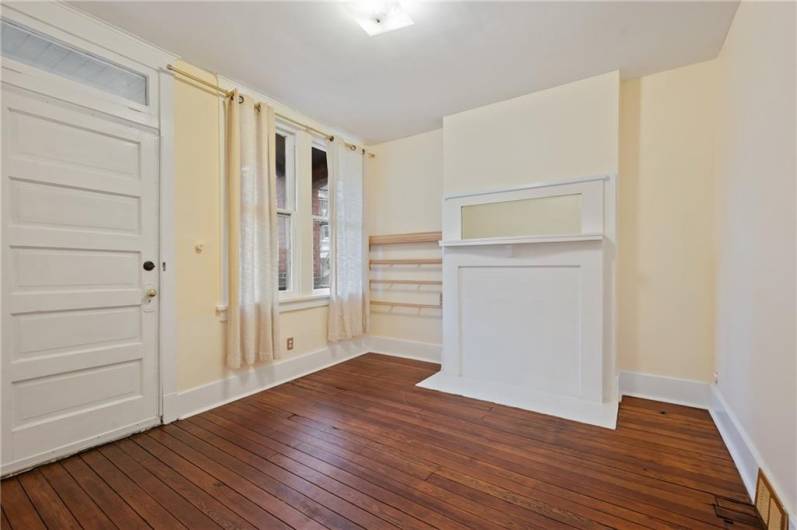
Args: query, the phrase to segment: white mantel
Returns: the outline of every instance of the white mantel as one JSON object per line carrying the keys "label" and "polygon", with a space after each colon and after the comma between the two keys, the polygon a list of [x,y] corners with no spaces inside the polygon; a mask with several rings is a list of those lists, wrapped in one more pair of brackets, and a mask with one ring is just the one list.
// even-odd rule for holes
{"label": "white mantel", "polygon": [[[522,188],[472,195],[444,198],[443,285],[443,347],[441,372],[418,384],[423,387],[531,410],[610,428],[615,428],[618,401],[614,360],[612,314],[614,235],[614,177],[597,177],[561,183],[542,183]],[[461,234],[461,209],[467,205],[561,196],[565,194],[581,194],[581,231],[577,233],[462,239]]]}

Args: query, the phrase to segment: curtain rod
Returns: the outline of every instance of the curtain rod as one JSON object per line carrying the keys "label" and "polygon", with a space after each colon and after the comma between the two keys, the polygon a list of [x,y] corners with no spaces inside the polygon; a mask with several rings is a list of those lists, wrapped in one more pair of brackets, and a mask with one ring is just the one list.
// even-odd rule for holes
{"label": "curtain rod", "polygon": [[[233,94],[232,90],[228,91],[221,88],[217,85],[204,80],[197,76],[176,67],[170,64],[166,64],[168,70],[187,78],[208,88],[216,92],[220,95],[225,97],[229,97]],[[297,126],[309,132],[314,133],[325,138],[329,141],[334,140],[334,135],[325,132],[308,125],[300,122],[282,114],[275,112],[275,115],[282,120]],[[362,154],[372,158],[376,157],[373,153],[368,152],[362,147]],[[345,145],[352,150],[356,150],[358,146],[344,141]],[[260,105],[259,103],[255,105],[259,111]],[[240,102],[242,102],[243,95],[241,98]]]}

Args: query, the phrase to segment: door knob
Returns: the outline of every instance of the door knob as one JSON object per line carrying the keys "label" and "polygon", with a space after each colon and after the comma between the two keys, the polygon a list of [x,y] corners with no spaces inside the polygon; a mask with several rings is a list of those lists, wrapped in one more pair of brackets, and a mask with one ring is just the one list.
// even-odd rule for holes
{"label": "door knob", "polygon": [[154,298],[158,293],[156,289],[154,288],[150,288],[146,289],[145,293],[148,298]]}

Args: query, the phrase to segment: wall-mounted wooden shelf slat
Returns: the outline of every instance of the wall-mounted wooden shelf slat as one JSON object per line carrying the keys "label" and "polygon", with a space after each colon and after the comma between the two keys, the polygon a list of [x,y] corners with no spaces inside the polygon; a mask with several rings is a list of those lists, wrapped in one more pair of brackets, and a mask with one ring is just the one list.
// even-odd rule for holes
{"label": "wall-mounted wooden shelf slat", "polygon": [[[377,285],[400,285],[417,286],[417,289],[410,292],[426,294],[436,294],[440,301],[436,304],[405,302],[394,302],[382,300],[373,300],[369,303],[373,306],[386,307],[390,309],[397,308],[415,309],[419,313],[425,310],[435,310],[440,311],[442,307],[442,294],[439,289],[422,289],[422,286],[442,286],[442,280],[422,279],[391,279],[378,277],[369,280],[369,286],[373,285],[378,290]],[[372,252],[375,246],[412,244],[434,244],[436,250],[442,237],[441,232],[418,232],[401,234],[374,235],[369,237],[369,248]],[[439,268],[442,264],[442,258],[382,258],[369,260],[369,270],[379,266],[401,266],[420,267],[411,271],[430,271],[439,273]],[[401,291],[386,289],[383,286],[382,291],[395,293]],[[373,275],[380,276],[383,271],[373,271]],[[422,266],[432,266],[424,270]]]}
{"label": "wall-mounted wooden shelf slat", "polygon": [[415,243],[436,243],[442,239],[442,232],[419,232],[417,233],[395,234],[379,235],[369,236],[369,246],[380,245],[410,244]]}
{"label": "wall-mounted wooden shelf slat", "polygon": [[380,279],[371,279],[370,282],[372,283],[385,284],[396,284],[419,285],[442,285],[442,281],[438,280],[408,280],[404,279],[400,280]]}
{"label": "wall-mounted wooden shelf slat", "polygon": [[370,259],[370,266],[377,265],[442,265],[442,259],[438,258],[423,258],[421,259]]}
{"label": "wall-mounted wooden shelf slat", "polygon": [[437,304],[423,304],[403,302],[393,302],[374,300],[370,301],[370,305],[400,307],[422,309],[441,309],[441,306]]}

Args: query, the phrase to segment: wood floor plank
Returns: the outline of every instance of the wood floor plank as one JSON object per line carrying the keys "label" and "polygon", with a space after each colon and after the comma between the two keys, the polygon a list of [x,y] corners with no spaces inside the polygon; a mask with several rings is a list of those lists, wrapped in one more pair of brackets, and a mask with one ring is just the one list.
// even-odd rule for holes
{"label": "wood floor plank", "polygon": [[616,431],[495,404],[420,388],[415,384],[440,370],[436,364],[377,354],[367,354],[178,422],[121,440],[3,481],[0,511],[1,528],[144,528],[356,530],[365,529],[453,530],[510,528],[607,530],[760,528],[742,481],[710,415],[704,410],[626,396],[620,405]]}
{"label": "wood floor plank", "polygon": [[195,422],[188,421],[180,423],[179,427],[246,463],[258,469],[275,472],[274,477],[283,480],[287,478],[286,484],[296,481],[291,476],[304,480],[309,484],[316,484],[328,493],[332,493],[373,515],[391,523],[400,528],[431,530],[431,526],[369,496],[313,469],[296,462],[287,461],[275,453],[266,457],[260,456],[256,447],[253,452],[247,444],[237,444],[218,436],[211,431],[203,428]]}
{"label": "wood floor plank", "polygon": [[198,466],[162,445],[152,438],[146,435],[139,435],[132,438],[136,443],[161,461],[166,464],[209,494],[217,499],[257,528],[270,529],[287,529],[291,527],[281,521],[260,506],[256,498],[248,498],[208,473]]}
{"label": "wood floor plank", "polygon": [[[478,471],[480,476],[488,476],[493,484],[504,485],[515,491],[523,491],[531,497],[539,499],[561,509],[572,509],[575,513],[588,514],[597,520],[619,528],[635,528],[633,521],[644,523],[645,527],[664,528],[665,524],[650,517],[594,498],[553,487],[524,477],[514,476],[509,480],[496,474],[496,469],[492,469],[472,460],[468,460],[459,467],[466,473]],[[285,427],[283,421],[283,426],[277,427],[271,424],[275,429],[271,431],[271,436],[279,436],[278,432],[286,432],[286,441],[294,440],[315,445],[351,459],[356,459],[370,456],[378,459],[382,455],[393,452],[393,456],[401,453],[390,448],[375,448],[371,445],[365,445],[362,440],[344,440],[339,448],[334,445],[336,436],[322,431],[306,429],[300,424],[294,423],[294,431],[289,427]],[[244,418],[240,427],[253,423],[248,419]],[[396,473],[388,467],[383,472],[389,475]],[[236,427],[225,424],[225,430],[233,431]],[[356,454],[351,453],[342,447],[352,449]],[[447,469],[438,466],[436,471]],[[417,457],[417,455],[407,455],[408,458]]]}
{"label": "wood floor plank", "polygon": [[179,494],[134,460],[115,445],[109,445],[99,448],[100,453],[104,456],[125,474],[130,479],[168,511],[172,516],[188,528],[207,530],[218,529],[219,525],[202,512],[195,509],[195,507]]}
{"label": "wood floor plank", "polygon": [[29,530],[46,529],[45,525],[17,478],[11,478],[3,481],[0,490],[0,501],[3,511],[7,516],[12,528],[31,529]]}
{"label": "wood floor plank", "polygon": [[[348,471],[387,490],[394,492],[454,520],[468,528],[488,529],[501,527],[492,521],[483,519],[472,513],[463,505],[470,505],[466,500],[449,494],[446,501],[437,500],[439,496],[425,495],[424,488],[430,486],[426,482],[404,474],[397,470],[374,469],[363,465],[372,463],[367,459],[363,459],[358,462],[341,458],[333,454],[320,451],[300,443],[297,448],[337,467]],[[249,422],[249,426],[256,429],[258,433],[277,436],[265,429]],[[213,414],[214,419],[224,424],[224,420]]]}
{"label": "wood floor plank", "polygon": [[138,530],[151,528],[138,513],[101,478],[77,455],[60,462],[73,478],[118,528],[128,528]]}
{"label": "wood floor plank", "polygon": [[174,452],[187,458],[215,477],[257,504],[262,508],[289,526],[295,528],[321,529],[323,526],[314,521],[303,513],[273,494],[268,485],[262,480],[256,483],[240,475],[234,470],[207,457],[200,452],[188,446],[162,430],[148,432],[149,437],[157,441]]}
{"label": "wood floor plank", "polygon": [[[206,433],[207,442],[187,430],[176,426],[165,430],[173,437],[217,463],[224,466],[269,492],[293,508],[329,528],[340,529],[349,529],[361,527],[388,528],[384,521],[375,518],[366,512],[306,480],[285,470],[265,459],[248,454],[244,451],[238,451],[212,439],[212,435]],[[211,442],[218,442],[227,452]]]}
{"label": "wood floor plank", "polygon": [[146,521],[149,526],[156,529],[182,529],[187,528],[181,523],[144,490],[138,486],[96,449],[80,455],[81,459],[95,472]]}
{"label": "wood floor plank", "polygon": [[78,514],[80,526],[86,529],[106,529],[114,526],[110,520],[60,463],[56,462],[40,468],[42,473],[55,491],[73,514]]}
{"label": "wood floor plank", "polygon": [[207,515],[225,529],[250,530],[256,528],[244,519],[221,503],[216,499],[130,440],[122,440],[117,444],[124,452],[162,480],[166,484],[193,504],[198,510]]}
{"label": "wood floor plank", "polygon": [[248,428],[223,418],[205,416],[190,418],[190,423],[198,425],[207,430],[227,438],[259,455],[264,448],[273,460],[286,467],[290,465],[288,459],[315,470],[368,495],[409,514],[438,528],[465,530],[467,527],[401,495],[362,478],[342,468],[334,466],[292,447],[282,446],[279,453],[274,454],[271,448],[275,441]]}
{"label": "wood floor plank", "polygon": [[63,502],[56,491],[52,488],[43,475],[39,468],[20,476],[20,482],[35,508],[48,528],[79,529],[80,525]]}

